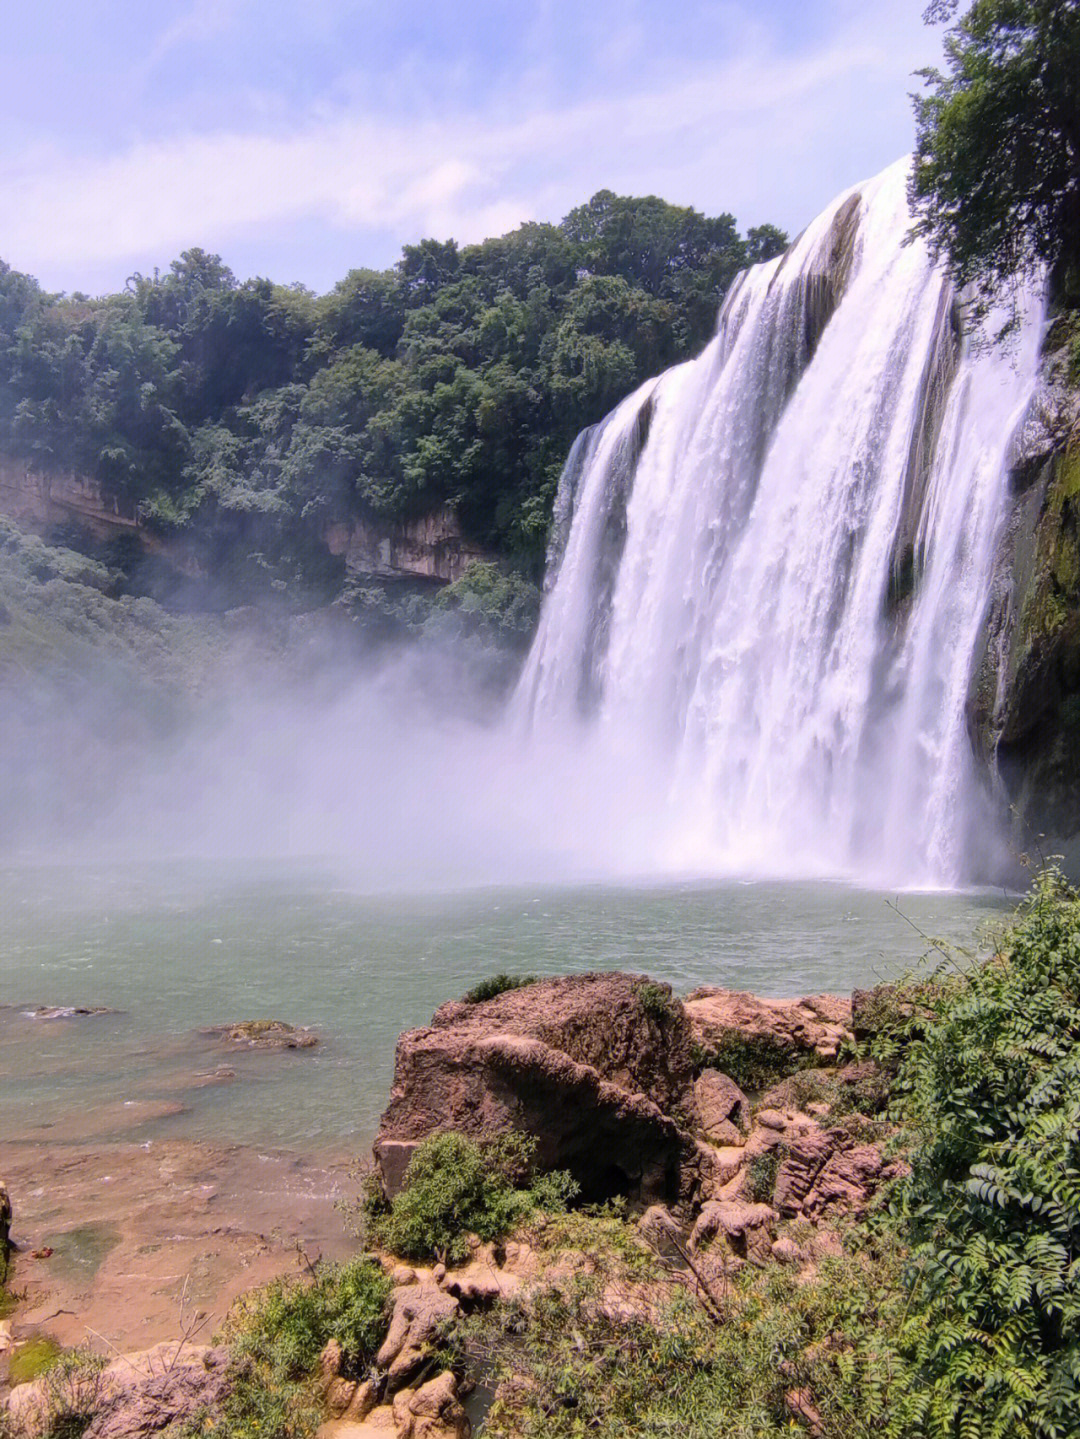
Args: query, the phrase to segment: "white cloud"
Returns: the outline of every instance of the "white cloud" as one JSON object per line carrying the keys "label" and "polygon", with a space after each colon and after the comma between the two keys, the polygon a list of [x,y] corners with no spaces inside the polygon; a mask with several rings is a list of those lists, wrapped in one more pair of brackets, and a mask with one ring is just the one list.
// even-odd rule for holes
{"label": "white cloud", "polygon": [[[864,177],[853,165],[883,166],[905,147],[904,74],[920,59],[910,22],[886,32],[879,19],[845,31],[814,53],[780,58],[758,42],[722,63],[667,83],[589,99],[557,110],[537,103],[524,115],[480,113],[439,123],[388,123],[358,111],[310,116],[293,129],[181,136],[136,144],[107,158],[84,161],[54,155],[0,168],[0,254],[51,284],[75,287],[108,272],[117,285],[128,270],[170,257],[192,243],[223,250],[295,223],[315,221],[349,236],[388,232],[406,240],[427,233],[473,241],[532,217],[555,218],[602,186],[640,193],[650,191],[707,210],[731,208],[746,225],[771,218],[797,227],[839,188]],[[169,33],[178,44],[182,26],[213,25],[213,13],[201,0]],[[364,260],[362,243],[352,242],[357,264]]]}

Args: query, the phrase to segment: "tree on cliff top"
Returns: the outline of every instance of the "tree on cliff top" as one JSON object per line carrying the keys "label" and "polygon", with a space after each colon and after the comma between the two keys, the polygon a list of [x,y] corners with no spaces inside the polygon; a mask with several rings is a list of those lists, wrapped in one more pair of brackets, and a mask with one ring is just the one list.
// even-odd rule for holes
{"label": "tree on cliff top", "polygon": [[[1080,287],[1080,0],[976,0],[945,36],[947,71],[923,70],[929,93],[915,98],[917,141],[909,193],[918,231],[947,261],[958,285],[973,285],[980,314],[1017,281],[1042,264],[1050,268],[1056,290],[1067,293]],[[955,17],[960,0],[934,0],[924,16],[929,24]]]}

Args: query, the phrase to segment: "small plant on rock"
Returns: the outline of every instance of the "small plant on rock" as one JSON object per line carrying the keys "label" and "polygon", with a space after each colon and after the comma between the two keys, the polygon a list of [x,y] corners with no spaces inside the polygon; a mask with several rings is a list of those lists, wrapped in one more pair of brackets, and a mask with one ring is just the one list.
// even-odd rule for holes
{"label": "small plant on rock", "polygon": [[485,1240],[499,1239],[535,1210],[560,1211],[577,1194],[577,1185],[564,1170],[534,1175],[535,1140],[515,1132],[480,1143],[454,1131],[429,1136],[417,1149],[409,1163],[402,1192],[394,1198],[388,1213],[371,1215],[369,1233],[373,1241],[402,1256],[419,1260],[436,1258],[449,1263],[461,1263],[468,1254],[467,1236],[472,1232]]}
{"label": "small plant on rock", "polygon": [[512,976],[502,972],[481,981],[466,992],[463,998],[466,1003],[475,1004],[492,999],[502,994],[536,983],[536,977],[531,975]]}
{"label": "small plant on rock", "polygon": [[637,997],[639,1005],[646,1015],[662,1024],[671,1019],[677,1014],[676,1002],[668,987],[651,982],[644,982],[637,987]]}
{"label": "small plant on rock", "polygon": [[778,1147],[753,1156],[747,1164],[745,1189],[746,1197],[755,1203],[770,1203],[774,1194],[777,1174],[780,1166],[781,1155]]}

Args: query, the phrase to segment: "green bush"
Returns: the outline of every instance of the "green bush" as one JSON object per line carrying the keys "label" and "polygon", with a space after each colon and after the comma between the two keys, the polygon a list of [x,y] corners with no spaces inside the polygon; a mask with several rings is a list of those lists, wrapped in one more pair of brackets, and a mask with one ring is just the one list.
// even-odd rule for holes
{"label": "green bush", "polygon": [[770,1203],[773,1197],[777,1175],[782,1157],[778,1147],[753,1156],[747,1165],[745,1194],[750,1201],[762,1203]]}
{"label": "green bush", "polygon": [[818,1062],[816,1055],[799,1053],[784,1047],[764,1036],[747,1035],[731,1029],[707,1047],[696,1042],[692,1053],[696,1069],[715,1068],[728,1076],[746,1093],[757,1094],[783,1079]]}
{"label": "green bush", "polygon": [[[749,1266],[731,1281],[719,1322],[684,1288],[666,1281],[654,1256],[650,1275],[627,1275],[617,1248],[596,1256],[597,1272],[549,1287],[466,1320],[455,1337],[457,1365],[471,1363],[486,1374],[489,1385],[507,1381],[485,1423],[484,1439],[676,1439],[771,1439],[813,1432],[825,1439],[865,1439],[880,1433],[887,1405],[887,1360],[878,1337],[878,1324],[894,1321],[899,1306],[896,1263],[889,1248],[864,1245],[856,1252],[823,1262],[816,1277],[807,1283],[776,1265],[762,1272]],[[635,1290],[622,1288],[630,1278],[650,1279],[650,1303],[612,1323],[609,1311],[611,1288],[630,1297]],[[813,1424],[800,1422],[789,1398],[800,1392],[818,1414]],[[578,1229],[587,1224],[586,1217],[574,1216]]]}
{"label": "green bush", "polygon": [[235,1386],[222,1412],[189,1422],[182,1439],[212,1433],[216,1439],[313,1439],[323,1417],[321,1397],[312,1381],[321,1351],[332,1338],[341,1344],[344,1374],[359,1379],[370,1367],[388,1328],[390,1282],[374,1259],[362,1257],[341,1265],[320,1266],[312,1283],[282,1278],[244,1296],[229,1314],[222,1336],[229,1342],[234,1360]]}
{"label": "green bush", "polygon": [[321,1351],[332,1338],[341,1345],[346,1373],[359,1377],[370,1364],[386,1332],[390,1283],[377,1262],[365,1256],[342,1265],[320,1267],[313,1282],[307,1283],[281,1278],[249,1296],[229,1320],[234,1351],[270,1368],[279,1378],[300,1380],[314,1369]]}
{"label": "green bush", "polygon": [[372,1240],[396,1254],[419,1260],[438,1259],[448,1263],[461,1263],[468,1255],[467,1236],[472,1233],[487,1241],[504,1236],[536,1209],[558,1212],[575,1196],[578,1188],[568,1173],[559,1171],[533,1176],[534,1141],[514,1132],[480,1144],[457,1132],[444,1132],[429,1137],[417,1149],[409,1163],[402,1192],[395,1197],[387,1213],[371,1215],[369,1233]]}
{"label": "green bush", "polygon": [[465,1002],[472,1004],[480,1003],[494,998],[501,994],[534,984],[538,981],[534,975],[512,976],[501,972],[482,981],[466,992],[463,998]]}

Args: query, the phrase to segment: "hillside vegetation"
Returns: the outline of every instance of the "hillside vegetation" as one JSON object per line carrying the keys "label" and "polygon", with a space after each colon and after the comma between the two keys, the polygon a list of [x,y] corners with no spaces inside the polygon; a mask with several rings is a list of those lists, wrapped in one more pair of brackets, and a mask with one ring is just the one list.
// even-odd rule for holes
{"label": "hillside vegetation", "polygon": [[740,267],[782,251],[787,238],[768,224],[741,237],[730,214],[713,218],[651,198],[630,200],[603,191],[556,225],[533,224],[475,246],[430,240],[408,246],[390,271],[352,270],[327,296],[260,278],[240,282],[218,256],[189,249],[162,274],[132,276],[123,292],[98,298],[46,294],[34,279],[0,262],[0,455],[40,469],[88,475],[160,533],[184,533],[235,604],[273,589],[336,592],[342,578],[321,541],[328,522],[360,518],[390,524],[449,507],[469,537],[537,579],[542,563],[554,489],[571,440],[647,377],[700,349],[714,327],[719,301]]}

